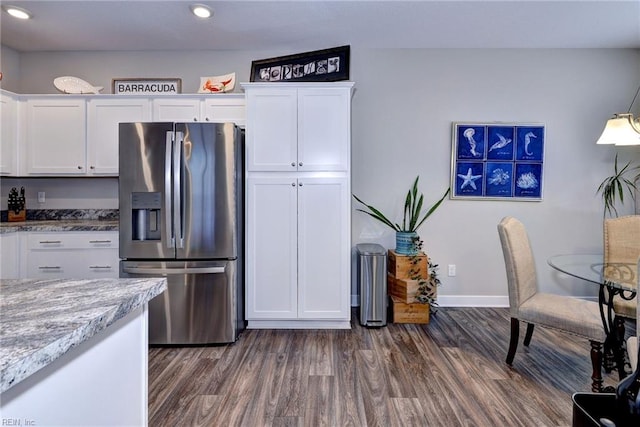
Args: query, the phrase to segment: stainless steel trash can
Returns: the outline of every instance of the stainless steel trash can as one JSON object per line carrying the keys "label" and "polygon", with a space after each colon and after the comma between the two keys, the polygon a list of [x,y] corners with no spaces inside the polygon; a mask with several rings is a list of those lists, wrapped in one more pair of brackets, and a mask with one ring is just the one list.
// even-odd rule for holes
{"label": "stainless steel trash can", "polygon": [[358,285],[360,296],[360,322],[362,326],[376,327],[385,326],[387,323],[387,309],[388,305],[387,286],[387,264],[386,251],[380,244],[358,244],[356,246],[358,257]]}

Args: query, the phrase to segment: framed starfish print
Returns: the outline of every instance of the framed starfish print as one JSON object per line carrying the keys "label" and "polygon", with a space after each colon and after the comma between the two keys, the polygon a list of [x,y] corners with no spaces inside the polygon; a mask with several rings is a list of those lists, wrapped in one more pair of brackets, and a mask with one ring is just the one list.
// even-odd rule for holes
{"label": "framed starfish print", "polygon": [[545,126],[538,123],[514,123],[496,122],[492,123],[454,122],[452,132],[451,199],[477,199],[527,201],[542,201]]}

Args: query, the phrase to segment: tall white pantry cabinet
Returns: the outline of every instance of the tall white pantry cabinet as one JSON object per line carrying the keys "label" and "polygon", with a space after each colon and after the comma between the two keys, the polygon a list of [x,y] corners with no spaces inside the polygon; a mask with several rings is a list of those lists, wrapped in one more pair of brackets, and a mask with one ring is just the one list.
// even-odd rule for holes
{"label": "tall white pantry cabinet", "polygon": [[354,82],[335,82],[330,83],[245,83],[247,120],[246,127],[247,192],[246,197],[246,316],[249,328],[350,328],[350,213],[350,190],[351,98]]}

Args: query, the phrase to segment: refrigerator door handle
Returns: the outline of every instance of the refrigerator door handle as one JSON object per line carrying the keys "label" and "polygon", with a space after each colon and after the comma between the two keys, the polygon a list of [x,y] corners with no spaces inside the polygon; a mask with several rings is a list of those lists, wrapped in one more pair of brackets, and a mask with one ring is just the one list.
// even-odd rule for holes
{"label": "refrigerator door handle", "polygon": [[174,230],[176,248],[184,248],[184,243],[182,216],[182,171],[183,163],[182,159],[183,151],[183,139],[184,137],[182,132],[175,132],[175,142],[173,148],[173,216],[174,222],[173,226]]}
{"label": "refrigerator door handle", "polygon": [[172,193],[172,162],[173,132],[171,131],[166,132],[165,159],[165,169],[164,173],[165,185],[165,192],[164,197],[165,207],[164,205],[167,245],[168,248],[175,248],[175,238],[172,231],[173,218],[171,205],[172,199],[171,195]]}
{"label": "refrigerator door handle", "polygon": [[151,274],[155,275],[164,274],[219,274],[225,273],[225,267],[209,267],[177,268],[162,268],[140,267],[123,267],[124,272],[132,274]]}

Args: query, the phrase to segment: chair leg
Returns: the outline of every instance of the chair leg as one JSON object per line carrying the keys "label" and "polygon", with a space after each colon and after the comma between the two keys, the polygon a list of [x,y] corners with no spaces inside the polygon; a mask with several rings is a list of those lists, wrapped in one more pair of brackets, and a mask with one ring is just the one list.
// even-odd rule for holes
{"label": "chair leg", "polygon": [[529,346],[532,336],[534,329],[535,324],[528,323],[526,332],[524,342],[523,342],[525,346]]}
{"label": "chair leg", "polygon": [[592,370],[593,368],[592,377],[592,392],[598,392],[598,393],[602,391],[602,383],[603,383],[601,370],[602,366],[602,343],[594,341],[590,341],[591,347],[591,352]]}
{"label": "chair leg", "polygon": [[519,319],[511,317],[511,331],[510,342],[506,362],[508,365],[512,365],[512,364],[518,344],[519,336]]}
{"label": "chair leg", "polygon": [[616,315],[614,318],[614,323],[617,337],[619,341],[619,342],[623,342],[625,338],[625,321],[624,317]]}

